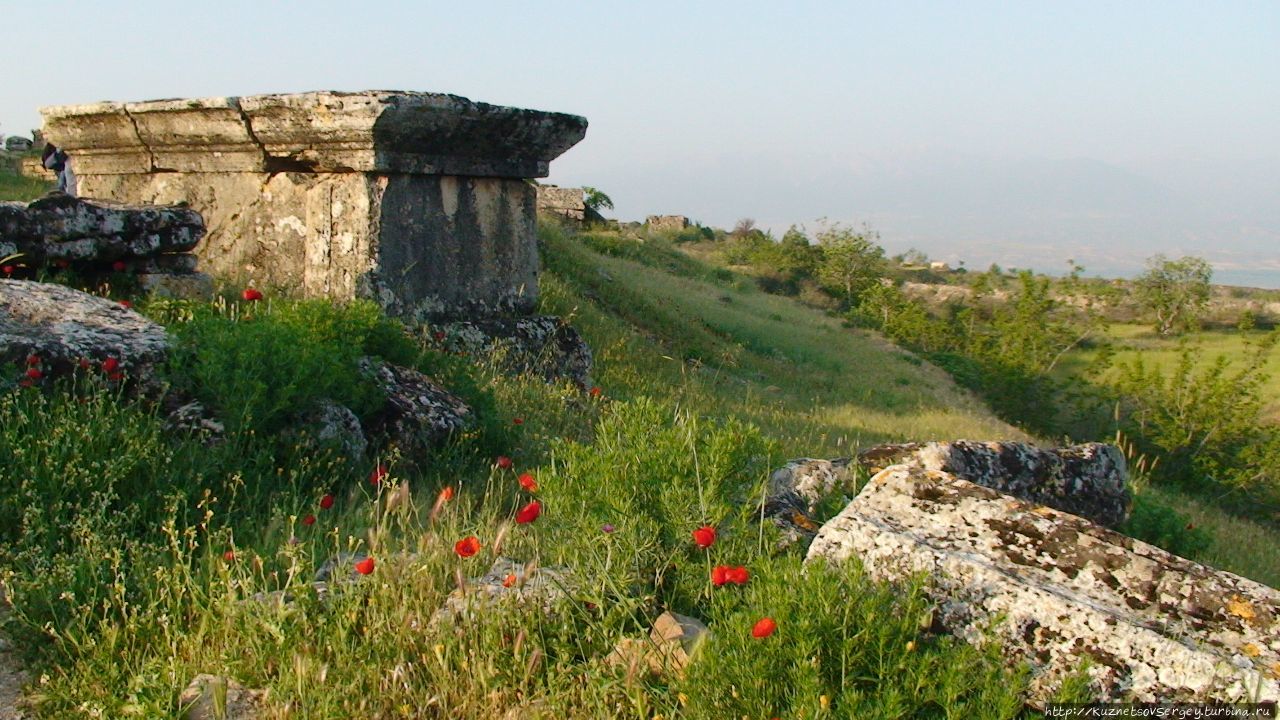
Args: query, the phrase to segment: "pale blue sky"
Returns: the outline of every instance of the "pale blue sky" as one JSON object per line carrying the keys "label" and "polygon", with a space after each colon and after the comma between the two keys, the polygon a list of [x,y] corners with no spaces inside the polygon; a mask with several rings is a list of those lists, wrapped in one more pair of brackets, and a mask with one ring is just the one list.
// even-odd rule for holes
{"label": "pale blue sky", "polygon": [[582,114],[591,121],[586,140],[552,165],[552,182],[595,185],[612,195],[622,220],[669,211],[724,227],[745,216],[778,230],[824,217],[877,227],[890,251],[914,246],[944,260],[1061,270],[1070,256],[1099,272],[1131,271],[1153,252],[1201,254],[1214,261],[1225,281],[1233,268],[1272,272],[1280,287],[1280,2],[730,3],[479,2],[275,3],[229,1],[205,4],[81,2],[1,3],[0,16],[9,25],[0,48],[0,134],[24,133],[39,123],[38,105],[313,90],[405,89],[450,92],[481,101]]}

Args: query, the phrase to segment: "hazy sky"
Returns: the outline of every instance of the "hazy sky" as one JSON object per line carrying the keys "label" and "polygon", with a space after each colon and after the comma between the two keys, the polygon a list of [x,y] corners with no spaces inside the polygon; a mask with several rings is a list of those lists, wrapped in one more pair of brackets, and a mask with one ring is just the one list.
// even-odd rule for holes
{"label": "hazy sky", "polygon": [[1094,272],[1131,272],[1154,252],[1199,254],[1215,263],[1221,281],[1258,277],[1253,283],[1280,287],[1280,2],[879,2],[511,2],[221,2],[53,2],[0,4],[6,32],[0,47],[0,134],[23,134],[39,124],[38,106],[85,102],[317,90],[401,89],[449,92],[480,101],[581,114],[591,123],[585,140],[552,165],[552,183],[595,186],[612,195],[619,219],[641,219],[649,213],[680,213],[723,228],[746,216],[780,232],[793,222],[813,228],[818,218],[873,226],[893,253],[914,246],[939,259],[1060,271],[1072,257]]}

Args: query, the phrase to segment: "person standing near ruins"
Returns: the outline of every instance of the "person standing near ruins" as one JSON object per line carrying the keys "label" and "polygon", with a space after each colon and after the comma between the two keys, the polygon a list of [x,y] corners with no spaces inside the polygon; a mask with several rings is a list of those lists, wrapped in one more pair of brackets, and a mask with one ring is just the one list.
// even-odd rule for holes
{"label": "person standing near ruins", "polygon": [[46,143],[42,155],[42,163],[45,168],[54,172],[57,177],[57,190],[75,196],[75,177],[70,164],[70,159],[67,154],[50,143]]}

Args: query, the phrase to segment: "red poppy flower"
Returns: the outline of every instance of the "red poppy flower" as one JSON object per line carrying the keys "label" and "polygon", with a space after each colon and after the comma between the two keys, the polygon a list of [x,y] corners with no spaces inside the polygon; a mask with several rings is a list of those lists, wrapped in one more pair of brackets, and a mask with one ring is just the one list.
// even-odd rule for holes
{"label": "red poppy flower", "polygon": [[701,548],[705,549],[711,546],[716,541],[716,532],[714,528],[710,526],[702,526],[692,532],[692,536],[695,543]]}
{"label": "red poppy flower", "polygon": [[354,569],[359,573],[363,575],[369,575],[374,571],[375,565],[375,560],[371,557],[367,557],[360,561],[355,563],[354,564]]}
{"label": "red poppy flower", "polygon": [[751,633],[754,638],[761,639],[766,638],[773,634],[777,629],[777,625],[775,621],[767,616],[757,621],[753,627]]}
{"label": "red poppy flower", "polygon": [[126,308],[132,308],[133,306],[132,302],[128,300],[120,300],[118,304]]}
{"label": "red poppy flower", "polygon": [[719,565],[714,567],[711,573],[711,581],[715,587],[720,587],[729,582],[728,575],[729,568],[726,566]]}
{"label": "red poppy flower", "polygon": [[461,557],[466,558],[472,557],[481,550],[481,545],[478,539],[474,536],[469,536],[455,543],[454,552]]}
{"label": "red poppy flower", "polygon": [[83,370],[88,370],[92,367],[92,363],[86,358],[80,358],[78,362],[79,368]]}
{"label": "red poppy flower", "polygon": [[379,463],[371,472],[368,479],[371,485],[377,486],[388,476],[388,469],[383,465]]}
{"label": "red poppy flower", "polygon": [[113,382],[118,382],[123,380],[124,376],[122,372],[117,371],[112,373],[108,374],[107,379]]}
{"label": "red poppy flower", "polygon": [[519,476],[518,481],[521,487],[528,492],[536,492],[538,487],[534,476],[530,473],[525,472]]}
{"label": "red poppy flower", "polygon": [[437,341],[442,341],[446,338],[446,334],[442,331],[436,331],[434,334],[434,339]]}
{"label": "red poppy flower", "polygon": [[235,562],[236,556],[233,550],[228,550],[223,553],[223,560],[228,563]]}
{"label": "red poppy flower", "polygon": [[589,393],[592,398],[597,398],[601,396],[602,392],[601,388],[597,386],[593,386],[590,390]]}
{"label": "red poppy flower", "polygon": [[335,500],[334,496],[330,494],[325,494],[321,499],[319,504],[322,509],[330,509],[334,504]]}
{"label": "red poppy flower", "polygon": [[254,288],[246,288],[242,293],[242,299],[246,301],[252,302],[260,300],[263,298],[263,294],[258,290]]}
{"label": "red poppy flower", "polygon": [[309,514],[303,518],[302,523],[306,526],[310,526],[315,524],[316,520],[315,515]]}
{"label": "red poppy flower", "polygon": [[43,373],[39,369],[35,367],[31,367],[25,372],[26,377],[32,380],[38,380],[43,377]]}
{"label": "red poppy flower", "polygon": [[506,470],[513,468],[513,462],[511,458],[506,456],[499,456],[495,459],[495,463],[498,468]]}
{"label": "red poppy flower", "polygon": [[748,570],[744,567],[741,566],[737,567],[726,567],[725,577],[727,582],[739,585],[745,585],[749,580],[750,575]]}
{"label": "red poppy flower", "polygon": [[455,492],[453,486],[446,486],[439,492],[439,501],[444,502],[451,500],[454,496]]}
{"label": "red poppy flower", "polygon": [[515,585],[517,581],[517,576],[514,574],[508,574],[504,579],[502,584],[504,588],[509,588]]}
{"label": "red poppy flower", "polygon": [[517,417],[512,420],[514,425],[521,425],[525,422],[524,421],[521,417]]}
{"label": "red poppy flower", "polygon": [[518,524],[526,524],[531,523],[539,517],[542,509],[540,502],[535,500],[529,503],[517,511],[515,519]]}
{"label": "red poppy flower", "polygon": [[107,357],[102,364],[102,370],[107,373],[110,373],[116,371],[120,365],[119,361],[113,357]]}
{"label": "red poppy flower", "polygon": [[41,359],[38,355],[32,354],[26,358],[26,364],[29,366],[39,365],[41,363]]}
{"label": "red poppy flower", "polygon": [[2,267],[4,268],[0,268],[6,276],[12,275],[16,268],[11,265],[6,265]]}
{"label": "red poppy flower", "polygon": [[128,267],[126,263],[121,260],[116,260],[112,265],[112,269],[116,272],[124,272]]}

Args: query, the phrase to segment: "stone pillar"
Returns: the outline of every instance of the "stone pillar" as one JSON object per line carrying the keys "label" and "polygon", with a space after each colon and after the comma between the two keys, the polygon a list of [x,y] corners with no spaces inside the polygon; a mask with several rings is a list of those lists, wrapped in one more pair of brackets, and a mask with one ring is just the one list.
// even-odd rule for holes
{"label": "stone pillar", "polygon": [[125,103],[111,102],[42,109],[47,137],[72,156],[81,195],[135,203],[187,203],[203,215],[209,236],[196,250],[203,271],[332,298],[371,297],[396,316],[415,321],[529,312],[537,301],[536,194],[527,178],[546,177],[550,161],[581,140],[588,124],[583,117],[488,105],[441,93],[373,92],[329,92]]}

